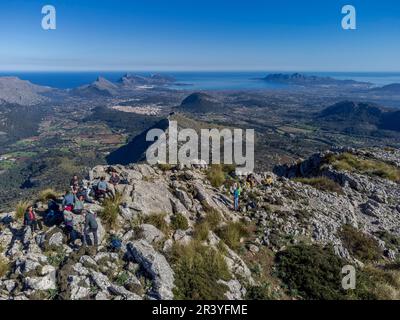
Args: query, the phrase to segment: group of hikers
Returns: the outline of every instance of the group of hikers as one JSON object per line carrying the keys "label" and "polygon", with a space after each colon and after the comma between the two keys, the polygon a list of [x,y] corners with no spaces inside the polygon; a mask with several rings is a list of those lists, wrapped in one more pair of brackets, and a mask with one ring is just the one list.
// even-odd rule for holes
{"label": "group of hikers", "polygon": [[[249,190],[255,187],[260,184],[264,186],[268,187],[272,186],[273,182],[273,180],[272,176],[268,175],[266,176],[264,180],[260,181],[257,181],[256,176],[255,178],[254,174],[249,174],[246,178],[245,183],[245,187]],[[242,191],[241,183],[235,182],[231,188],[231,190],[230,190],[233,195],[234,211],[240,211],[240,210],[239,202]]]}
{"label": "group of hikers", "polygon": [[[120,183],[120,179],[118,175],[114,170],[110,169],[111,176],[107,182],[104,176],[99,179],[98,182],[92,185],[88,182],[84,184],[84,181],[79,179],[77,175],[73,176],[70,182],[70,188],[65,193],[61,202],[54,197],[50,197],[47,210],[43,220],[49,225],[59,225],[63,224],[68,240],[68,244],[72,244],[78,239],[83,240],[83,245],[87,246],[91,233],[93,236],[93,242],[88,243],[98,247],[98,224],[96,218],[96,213],[91,210],[85,209],[85,203],[92,203],[96,200],[100,201],[109,195],[113,197],[115,190],[115,186]],[[33,206],[30,205],[26,210],[24,217],[24,226],[31,228],[32,232],[37,231],[42,229],[42,222],[38,219]],[[76,221],[78,216],[84,216],[83,230],[77,230]]]}
{"label": "group of hikers", "polygon": [[[107,182],[104,176],[99,179],[98,182],[92,185],[88,182],[86,183],[79,179],[77,175],[73,176],[70,182],[70,188],[66,191],[61,203],[55,198],[50,198],[45,219],[48,225],[63,224],[68,238],[68,244],[73,243],[76,239],[83,238],[83,245],[88,245],[87,239],[93,234],[93,244],[98,247],[98,226],[95,212],[85,209],[85,203],[92,203],[96,200],[100,201],[108,196],[115,196],[115,188],[120,182],[120,178],[113,168],[109,169],[110,177]],[[37,218],[34,208],[30,205],[26,210],[24,217],[24,225],[31,228],[32,232],[42,228],[42,223]],[[270,187],[273,183],[273,178],[268,175],[263,181],[259,181],[252,173],[245,178],[244,185],[246,189],[251,189],[259,184]],[[232,186],[230,191],[233,195],[234,211],[240,211],[240,199],[242,191],[242,187],[239,182],[235,182]],[[84,216],[84,226],[80,237],[76,228],[75,221],[77,216]]]}

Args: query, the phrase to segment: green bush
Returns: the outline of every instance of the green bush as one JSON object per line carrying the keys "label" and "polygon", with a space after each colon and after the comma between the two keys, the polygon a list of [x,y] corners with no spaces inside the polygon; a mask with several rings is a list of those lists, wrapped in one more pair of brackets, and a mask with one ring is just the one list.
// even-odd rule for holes
{"label": "green bush", "polygon": [[183,245],[175,244],[171,250],[170,261],[175,273],[175,279],[174,298],[180,300],[220,300],[225,298],[224,295],[228,288],[224,285],[218,283],[218,280],[230,281],[231,277],[228,267],[222,255],[216,250],[210,247],[205,246],[196,241],[192,241],[191,243],[185,246]]}
{"label": "green bush", "polygon": [[234,250],[238,250],[241,245],[241,239],[249,236],[249,231],[246,225],[242,222],[229,222],[229,223],[222,227],[217,230],[217,234],[224,242],[229,247]]}
{"label": "green bush", "polygon": [[154,226],[163,232],[163,233],[168,234],[170,230],[170,228],[169,224],[165,221],[166,213],[155,213],[144,217],[144,223],[146,224],[150,224]]}
{"label": "green bush", "polygon": [[275,296],[269,283],[263,283],[259,285],[254,285],[247,288],[246,299],[249,300],[275,300]]}
{"label": "green bush", "polygon": [[341,288],[341,268],[348,263],[336,256],[331,248],[325,248],[315,245],[306,245],[300,244],[288,248],[284,251],[278,253],[276,257],[276,271],[277,275],[286,285],[290,291],[298,293],[302,297],[308,299],[326,300],[343,299],[344,293]]}
{"label": "green bush", "polygon": [[386,247],[393,250],[398,250],[396,249],[400,248],[400,237],[393,235],[393,234],[386,231],[379,231],[375,233],[375,235],[386,243]]}
{"label": "green bush", "polygon": [[171,227],[175,230],[186,230],[189,228],[189,224],[187,219],[183,214],[179,213],[171,217]]}
{"label": "green bush", "polygon": [[53,266],[55,267],[59,267],[64,261],[66,257],[66,255],[65,251],[61,248],[58,249],[53,251],[54,250],[49,250],[44,252],[44,254],[48,259],[48,263]]}
{"label": "green bush", "polygon": [[339,184],[330,179],[326,177],[317,177],[313,178],[298,178],[294,179],[294,181],[305,184],[309,185],[319,190],[330,192],[334,192],[338,194],[342,194],[343,193],[342,188]]}
{"label": "green bush", "polygon": [[119,206],[120,206],[122,202],[122,198],[121,194],[117,193],[114,197],[105,199],[102,204],[103,208],[99,213],[100,217],[107,227],[112,229],[116,228],[118,216],[120,212],[119,210]]}
{"label": "green bush", "polygon": [[379,268],[371,266],[367,266],[362,270],[357,270],[356,288],[348,293],[348,299],[375,300],[400,300],[400,271],[397,265],[395,270],[388,270],[385,268]]}
{"label": "green bush", "polygon": [[353,227],[349,225],[345,225],[339,232],[339,235],[342,241],[344,246],[353,256],[362,261],[375,261],[380,259],[382,255],[382,250],[376,240]]}
{"label": "green bush", "polygon": [[217,188],[221,187],[224,183],[226,179],[224,170],[222,165],[217,164],[215,165],[211,165],[207,172],[207,177],[213,187]]}

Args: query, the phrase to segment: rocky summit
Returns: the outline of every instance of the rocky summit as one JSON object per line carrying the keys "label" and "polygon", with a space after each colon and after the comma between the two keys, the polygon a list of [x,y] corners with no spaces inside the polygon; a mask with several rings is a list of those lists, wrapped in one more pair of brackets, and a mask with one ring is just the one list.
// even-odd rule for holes
{"label": "rocky summit", "polygon": [[[23,227],[18,211],[1,213],[0,221],[0,299],[94,299],[98,300],[179,299],[328,299],[399,298],[399,274],[397,265],[400,241],[400,151],[393,149],[381,150],[334,149],[288,165],[274,167],[274,172],[256,173],[247,177],[236,176],[229,166],[192,167],[137,164],[112,166],[122,180],[111,191],[107,199],[84,204],[86,209],[97,213],[99,247],[83,246],[79,237],[72,243],[67,243],[64,222],[50,223],[46,217],[49,211],[44,195],[34,202],[37,214],[44,224],[43,229],[35,232]],[[350,292],[341,288],[340,271],[347,264],[355,267],[362,285]],[[88,183],[95,185],[101,177],[110,178],[108,166],[95,166],[88,174]],[[234,210],[232,186],[238,182],[242,188],[238,211]],[[76,215],[74,228],[81,233],[84,217]],[[111,245],[116,238],[121,246]]]}

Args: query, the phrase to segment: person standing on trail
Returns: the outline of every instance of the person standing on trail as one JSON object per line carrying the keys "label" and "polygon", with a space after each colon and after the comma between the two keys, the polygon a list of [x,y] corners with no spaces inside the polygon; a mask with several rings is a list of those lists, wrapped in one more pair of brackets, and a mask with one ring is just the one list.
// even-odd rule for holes
{"label": "person standing on trail", "polygon": [[74,229],[74,215],[71,211],[65,210],[63,212],[63,217],[66,231],[67,235],[67,242],[68,244],[73,242],[74,241],[76,237],[76,233]]}
{"label": "person standing on trail", "polygon": [[234,197],[234,209],[235,211],[239,211],[239,199],[241,191],[241,190],[240,186],[236,183],[234,185],[233,195]]}
{"label": "person standing on trail", "polygon": [[98,245],[98,235],[97,237],[98,226],[95,213],[91,211],[86,211],[85,209],[85,223],[83,233],[83,240],[84,246],[87,246],[87,239],[92,232],[93,236],[93,245],[97,247]]}
{"label": "person standing on trail", "polygon": [[29,206],[26,211],[24,215],[24,225],[26,226],[30,226],[32,232],[36,231],[38,228],[38,223],[35,212],[34,211],[32,206]]}

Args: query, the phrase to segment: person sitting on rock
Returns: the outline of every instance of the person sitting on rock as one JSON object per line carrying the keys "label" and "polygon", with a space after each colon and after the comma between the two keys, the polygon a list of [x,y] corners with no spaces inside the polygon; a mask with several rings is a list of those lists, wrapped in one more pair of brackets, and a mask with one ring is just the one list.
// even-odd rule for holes
{"label": "person sitting on rock", "polygon": [[72,212],[75,214],[82,214],[83,208],[84,210],[84,195],[81,194],[78,196],[75,195],[74,203],[74,207]]}
{"label": "person sitting on rock", "polygon": [[73,191],[77,191],[79,189],[79,185],[80,185],[79,179],[77,175],[74,175],[72,179],[70,181],[70,186]]}
{"label": "person sitting on rock", "polygon": [[88,181],[83,185],[82,194],[84,194],[84,198],[86,202],[91,203],[93,203],[93,198],[92,200],[91,194],[93,189],[90,182]]}
{"label": "person sitting on rock", "polygon": [[93,234],[93,242],[92,244],[97,247],[98,245],[98,235],[97,237],[98,226],[95,213],[91,211],[86,210],[84,211],[85,215],[85,220],[83,236],[83,240],[84,246],[87,246],[87,238],[91,235],[89,234]]}
{"label": "person sitting on rock", "polygon": [[266,186],[272,186],[274,181],[272,177],[273,176],[268,175],[265,180],[264,183]]}
{"label": "person sitting on rock", "polygon": [[64,222],[66,230],[67,236],[67,242],[68,244],[74,241],[76,236],[74,228],[74,217],[72,212],[68,210],[64,210],[63,213]]}
{"label": "person sitting on rock", "polygon": [[68,211],[72,211],[74,207],[75,199],[75,197],[72,191],[71,190],[67,190],[63,200],[62,203],[63,208],[67,210]]}
{"label": "person sitting on rock", "polygon": [[105,177],[101,177],[101,178],[97,186],[97,198],[100,198],[105,197],[106,194],[108,190],[108,185],[106,181],[105,182]]}
{"label": "person sitting on rock", "polygon": [[120,179],[120,178],[115,171],[112,171],[111,176],[109,180],[109,183],[113,185],[115,187],[118,183],[119,185]]}
{"label": "person sitting on rock", "polygon": [[32,231],[33,232],[38,230],[38,226],[41,230],[42,229],[42,225],[41,225],[40,221],[37,220],[36,215],[34,211],[32,206],[29,206],[26,211],[24,215],[24,225],[30,227]]}

